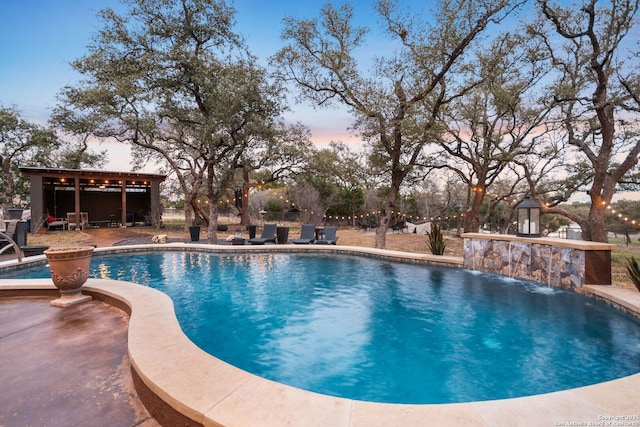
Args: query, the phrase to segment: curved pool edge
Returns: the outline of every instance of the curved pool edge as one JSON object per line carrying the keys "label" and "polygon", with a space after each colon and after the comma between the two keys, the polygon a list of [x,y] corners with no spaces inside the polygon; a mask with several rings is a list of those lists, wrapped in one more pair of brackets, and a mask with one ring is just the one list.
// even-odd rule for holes
{"label": "curved pool edge", "polygon": [[[171,299],[160,291],[123,281],[90,279],[84,287],[86,293],[111,303],[118,302],[128,307],[129,316],[128,347],[132,370],[148,391],[169,407],[157,406],[152,413],[161,423],[164,416],[157,411],[174,411],[201,425],[210,426],[256,425],[267,426],[296,425],[366,426],[377,425],[422,425],[428,420],[429,425],[499,426],[504,425],[551,425],[568,422],[600,422],[604,416],[637,415],[637,391],[640,387],[640,374],[590,386],[535,396],[491,401],[433,405],[410,405],[384,404],[356,401],[317,394],[267,380],[241,370],[217,359],[201,350],[184,335],[177,321]],[[0,279],[0,292],[27,290],[52,292],[55,288],[49,279],[32,279],[26,280]],[[611,287],[589,287],[603,299],[613,289],[612,301],[625,300],[625,293]],[[354,252],[386,257],[390,251],[385,251],[337,246],[329,250]],[[183,249],[204,248],[227,252],[247,251],[250,247],[231,248],[181,244],[173,247]],[[305,249],[292,245],[270,245],[252,251],[327,250],[313,248]],[[147,245],[124,247],[120,250],[150,250]],[[118,248],[105,248],[96,252],[118,251]],[[152,250],[165,250],[167,245],[157,245]],[[416,255],[401,253],[409,259]]]}

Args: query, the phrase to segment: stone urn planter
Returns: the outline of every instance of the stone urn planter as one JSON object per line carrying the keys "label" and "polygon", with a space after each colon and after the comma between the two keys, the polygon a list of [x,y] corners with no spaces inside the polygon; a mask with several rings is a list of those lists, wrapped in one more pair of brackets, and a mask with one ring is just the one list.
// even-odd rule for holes
{"label": "stone urn planter", "polygon": [[59,307],[66,307],[91,300],[91,296],[82,294],[81,289],[89,275],[90,268],[90,263],[94,247],[87,246],[72,247],[48,249],[44,251],[49,264],[51,276],[54,284],[60,291],[61,296],[58,299],[51,301],[51,305]]}

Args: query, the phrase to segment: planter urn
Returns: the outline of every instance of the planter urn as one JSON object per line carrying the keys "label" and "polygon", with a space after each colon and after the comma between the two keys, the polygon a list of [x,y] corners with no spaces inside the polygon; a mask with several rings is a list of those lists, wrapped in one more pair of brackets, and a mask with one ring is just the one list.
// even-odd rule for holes
{"label": "planter urn", "polygon": [[66,307],[82,303],[91,300],[91,296],[82,294],[81,289],[89,276],[91,259],[94,248],[91,246],[78,246],[76,247],[54,248],[43,251],[48,261],[52,280],[54,284],[60,291],[60,298],[51,301],[50,304],[59,307]]}

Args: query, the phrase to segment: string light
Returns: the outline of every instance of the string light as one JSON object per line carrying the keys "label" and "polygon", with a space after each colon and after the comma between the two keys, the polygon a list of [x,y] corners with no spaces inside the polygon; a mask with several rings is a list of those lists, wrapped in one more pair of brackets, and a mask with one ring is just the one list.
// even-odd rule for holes
{"label": "string light", "polygon": [[[374,211],[370,213],[365,213],[351,216],[337,215],[323,215],[323,218],[335,220],[351,220],[378,216],[382,214],[381,210]],[[516,204],[520,201],[515,198],[511,198],[492,193],[479,187],[472,187],[473,192],[484,193],[485,196],[491,197],[495,201],[503,201],[512,204]],[[399,211],[391,211],[391,215],[401,216],[409,219],[413,221],[426,221],[443,220],[441,216],[435,217],[431,217],[416,215],[407,215]],[[618,212],[604,201],[602,201],[602,205],[607,205],[607,209],[613,214],[617,214],[618,219],[627,223],[640,226],[640,221],[636,220],[632,220],[627,216],[623,216],[623,213]],[[281,195],[277,197],[293,207],[297,207],[295,203],[291,202]],[[316,212],[304,208],[299,210],[310,213],[315,216]],[[452,215],[451,218],[448,216],[444,217],[444,220],[457,219],[458,215]],[[465,214],[463,212],[459,214],[460,218],[464,218]],[[268,188],[264,191],[273,192],[273,188]],[[261,189],[264,182],[256,186]],[[548,207],[550,203],[546,202],[543,204]],[[225,203],[232,203],[228,198]],[[221,205],[224,202],[220,201]]]}
{"label": "string light", "polygon": [[[628,216],[623,217],[623,213],[618,211],[610,205],[608,205],[607,208],[611,213],[615,215],[617,214],[616,218],[620,220],[628,223],[635,226],[635,225],[639,225],[640,227],[640,222],[639,222],[635,220],[630,220]],[[607,204],[604,201],[603,204]]]}

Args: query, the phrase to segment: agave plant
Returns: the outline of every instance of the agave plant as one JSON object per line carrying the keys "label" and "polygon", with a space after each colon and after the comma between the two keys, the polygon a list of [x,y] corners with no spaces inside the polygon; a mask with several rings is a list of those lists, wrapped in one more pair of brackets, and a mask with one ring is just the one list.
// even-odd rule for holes
{"label": "agave plant", "polygon": [[443,255],[446,247],[446,243],[444,239],[443,235],[438,224],[432,221],[431,226],[431,231],[427,232],[428,242],[428,246],[432,254],[437,255]]}
{"label": "agave plant", "polygon": [[632,281],[636,288],[640,291],[640,267],[635,259],[632,255],[630,258],[627,258],[627,267],[626,265],[627,274]]}

